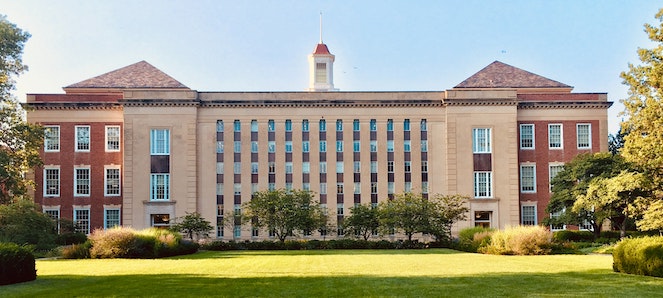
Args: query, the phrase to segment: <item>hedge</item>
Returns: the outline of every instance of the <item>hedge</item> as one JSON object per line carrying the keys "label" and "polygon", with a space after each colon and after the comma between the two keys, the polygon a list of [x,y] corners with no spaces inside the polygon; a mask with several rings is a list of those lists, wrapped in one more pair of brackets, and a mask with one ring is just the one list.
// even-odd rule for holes
{"label": "hedge", "polygon": [[338,240],[326,240],[328,241],[314,240],[303,241],[297,240],[288,240],[283,242],[266,240],[264,241],[243,241],[238,242],[234,241],[225,241],[217,240],[202,245],[200,249],[216,251],[239,250],[313,250],[336,249],[419,249],[428,248],[429,244],[416,241],[397,241],[391,242],[386,240],[374,241],[370,241],[350,239],[340,239]]}
{"label": "hedge", "polygon": [[616,272],[659,277],[663,277],[663,237],[659,236],[653,237],[627,238],[620,241],[615,247],[613,251],[613,270]]}
{"label": "hedge", "polygon": [[17,283],[35,280],[36,278],[35,258],[30,250],[13,243],[0,243],[0,285],[4,285]]}

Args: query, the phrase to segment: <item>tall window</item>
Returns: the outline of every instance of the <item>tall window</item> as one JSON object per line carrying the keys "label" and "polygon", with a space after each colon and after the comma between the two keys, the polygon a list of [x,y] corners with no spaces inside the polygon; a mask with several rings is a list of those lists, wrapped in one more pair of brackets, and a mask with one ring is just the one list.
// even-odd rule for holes
{"label": "tall window", "polygon": [[293,170],[293,163],[291,162],[286,162],[285,165],[285,173],[288,174],[292,174]]}
{"label": "tall window", "polygon": [[234,162],[233,165],[234,174],[241,174],[242,167],[241,166],[241,162]]}
{"label": "tall window", "polygon": [[239,120],[234,120],[234,132],[241,132],[241,121]]}
{"label": "tall window", "polygon": [[120,168],[105,168],[106,173],[104,183],[105,187],[104,188],[104,196],[120,196]]}
{"label": "tall window", "polygon": [[393,131],[393,119],[388,119],[387,122],[387,131]]}
{"label": "tall window", "polygon": [[421,164],[421,169],[422,173],[427,173],[428,171],[428,161],[422,161]]}
{"label": "tall window", "polygon": [[241,141],[234,141],[234,153],[241,153]]}
{"label": "tall window", "polygon": [[370,164],[370,172],[373,173],[377,173],[378,171],[378,162],[376,161],[371,161]]}
{"label": "tall window", "polygon": [[324,132],[322,131],[326,131],[326,120],[322,119],[319,122],[319,131]]}
{"label": "tall window", "polygon": [[591,147],[591,124],[577,124],[577,148],[580,149],[590,149]]}
{"label": "tall window", "polygon": [[560,163],[551,163],[549,166],[549,182],[550,188],[552,191],[552,186],[551,182],[555,176],[556,176],[564,169],[564,165]]}
{"label": "tall window", "polygon": [[75,151],[89,151],[90,149],[90,126],[77,126],[75,127],[76,135],[76,144]]}
{"label": "tall window", "polygon": [[87,209],[74,209],[74,216],[73,220],[76,225],[76,231],[87,235],[90,233],[90,210],[86,208]]}
{"label": "tall window", "polygon": [[256,120],[251,120],[251,132],[258,132],[258,121]]}
{"label": "tall window", "polygon": [[532,193],[536,192],[536,170],[535,165],[521,165],[520,170],[520,178],[521,192],[526,193]]}
{"label": "tall window", "polygon": [[302,152],[304,152],[305,153],[310,151],[310,142],[308,141],[303,141],[302,144]]}
{"label": "tall window", "polygon": [[358,119],[354,119],[353,122],[353,131],[360,131],[360,121]]}
{"label": "tall window", "polygon": [[336,141],[336,152],[343,152],[343,143],[344,145],[343,141]]}
{"label": "tall window", "polygon": [[387,185],[387,193],[390,194],[394,194],[395,192],[395,183],[393,182],[388,182]]}
{"label": "tall window", "polygon": [[325,182],[321,183],[320,184],[320,194],[327,194],[327,183],[323,183]]}
{"label": "tall window", "polygon": [[403,125],[404,129],[404,131],[410,131],[410,119],[404,119]]}
{"label": "tall window", "polygon": [[75,178],[74,181],[74,196],[90,196],[90,168],[75,168],[74,171]]}
{"label": "tall window", "polygon": [[[337,191],[336,189],[337,194],[344,194],[344,184],[342,183],[337,183]],[[343,215],[341,214],[336,214],[339,215]]]}
{"label": "tall window", "polygon": [[315,74],[315,82],[318,83],[326,83],[327,81],[327,67],[326,63],[316,63]]}
{"label": "tall window", "polygon": [[423,131],[427,131],[427,120],[425,119],[421,119],[420,126],[420,130]]}
{"label": "tall window", "polygon": [[170,155],[170,134],[168,129],[152,129],[151,134],[150,149],[151,155]]}
{"label": "tall window", "polygon": [[60,195],[60,168],[44,168],[44,188],[43,192],[45,197],[52,197]]}
{"label": "tall window", "polygon": [[428,150],[428,141],[426,140],[421,140],[420,145],[421,143],[421,152],[427,152]]}
{"label": "tall window", "polygon": [[411,150],[411,141],[409,140],[405,140],[404,143],[404,152],[410,152]]}
{"label": "tall window", "polygon": [[370,152],[377,152],[378,145],[376,140],[371,140],[370,143]]}
{"label": "tall window", "polygon": [[222,141],[217,141],[216,152],[217,153],[224,153],[224,142]]}
{"label": "tall window", "polygon": [[112,209],[105,209],[104,214],[104,229],[108,229],[119,226],[120,224],[120,209],[118,208],[114,208]]}
{"label": "tall window", "polygon": [[254,174],[258,174],[259,168],[259,163],[257,162],[252,162],[251,165],[251,173]]}
{"label": "tall window", "polygon": [[344,173],[344,164],[341,160],[341,162],[337,162],[336,165],[336,173]]}
{"label": "tall window", "polygon": [[320,171],[318,172],[323,173],[327,173],[327,163],[325,162],[320,162],[319,167]]}
{"label": "tall window", "polygon": [[105,135],[106,151],[112,152],[113,151],[119,151],[120,149],[120,126],[106,126],[105,129],[106,134]]}
{"label": "tall window", "polygon": [[293,150],[293,145],[292,141],[286,141],[285,144],[285,152],[287,153],[291,153]]}
{"label": "tall window", "polygon": [[268,162],[268,173],[271,174],[275,174],[276,171],[274,170],[276,169],[275,162]]}
{"label": "tall window", "polygon": [[224,132],[224,124],[223,120],[217,120],[216,131],[217,132]]}
{"label": "tall window", "polygon": [[253,153],[257,153],[258,151],[258,142],[256,141],[252,141],[251,144],[251,152]]}
{"label": "tall window", "polygon": [[153,201],[163,201],[170,199],[169,185],[170,186],[169,182],[170,174],[156,174],[152,173],[150,177],[150,199]]}
{"label": "tall window", "polygon": [[491,153],[491,128],[474,128],[472,132],[473,142],[473,153]]}
{"label": "tall window", "polygon": [[305,119],[303,120],[302,121],[302,131],[304,132],[308,132],[309,130],[309,120]]}
{"label": "tall window", "polygon": [[302,162],[302,173],[305,174],[309,174],[310,172],[310,162]]}
{"label": "tall window", "polygon": [[549,148],[552,149],[559,149],[563,148],[563,144],[562,143],[563,137],[562,124],[549,124],[548,128],[549,136]]}
{"label": "tall window", "polygon": [[343,131],[343,121],[340,119],[339,118],[336,122],[336,131]]}
{"label": "tall window", "polygon": [[371,119],[370,122],[370,131],[377,131],[377,126],[376,119]]}
{"label": "tall window", "polygon": [[277,150],[274,149],[276,149],[276,145],[275,141],[268,141],[268,151],[269,153],[273,153]]}
{"label": "tall window", "polygon": [[492,172],[474,172],[474,198],[492,198]]}
{"label": "tall window", "polygon": [[394,171],[394,161],[388,161],[387,164],[387,169],[388,173],[393,173]]}
{"label": "tall window", "polygon": [[405,161],[404,164],[404,172],[406,173],[410,173],[411,171],[411,161]]}
{"label": "tall window", "polygon": [[392,140],[387,140],[387,152],[393,152],[394,150],[394,141]]}
{"label": "tall window", "polygon": [[521,124],[520,127],[520,148],[523,149],[534,149],[535,147],[534,136],[534,124]]}
{"label": "tall window", "polygon": [[420,191],[424,194],[425,194],[429,193],[429,186],[428,181],[422,181],[421,188],[422,190]]}
{"label": "tall window", "polygon": [[44,209],[44,213],[47,215],[57,223],[57,231],[60,232],[60,212],[59,207],[56,209]]}
{"label": "tall window", "polygon": [[319,151],[322,152],[326,152],[327,150],[327,142],[325,141],[320,141],[319,144]]}
{"label": "tall window", "polygon": [[360,152],[360,141],[356,140],[354,141],[353,142],[353,152]]}
{"label": "tall window", "polygon": [[271,132],[275,131],[275,124],[274,120],[270,120],[272,119],[268,120],[268,131]]}
{"label": "tall window", "polygon": [[353,168],[353,172],[356,173],[360,173],[361,169],[361,162],[359,161],[354,161]]}
{"label": "tall window", "polygon": [[52,152],[59,151],[60,149],[60,127],[58,126],[45,126],[44,145],[44,151],[47,152]]}
{"label": "tall window", "polygon": [[536,209],[536,205],[525,205],[521,206],[521,224],[524,225],[536,225],[537,223]]}
{"label": "tall window", "polygon": [[354,194],[361,194],[361,183],[359,182],[355,182],[354,185]]}
{"label": "tall window", "polygon": [[287,132],[292,131],[292,121],[290,119],[286,119],[288,120],[285,120],[285,131]]}
{"label": "tall window", "polygon": [[404,192],[411,192],[412,190],[412,182],[408,181],[407,180],[404,184]]}

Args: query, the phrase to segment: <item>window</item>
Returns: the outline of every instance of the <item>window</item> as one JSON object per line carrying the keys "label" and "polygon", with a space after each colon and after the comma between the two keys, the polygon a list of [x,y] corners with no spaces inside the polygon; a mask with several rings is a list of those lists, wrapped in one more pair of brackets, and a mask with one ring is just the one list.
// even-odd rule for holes
{"label": "window", "polygon": [[429,191],[429,186],[428,181],[422,181],[421,188],[422,188],[422,192],[423,194],[427,194]]}
{"label": "window", "polygon": [[387,169],[388,173],[393,173],[394,171],[394,161],[388,161],[387,164]]}
{"label": "window", "polygon": [[327,142],[325,141],[320,141],[319,144],[319,151],[322,152],[326,152],[327,150]]}
{"label": "window", "polygon": [[150,148],[151,155],[170,155],[170,131],[167,129],[151,129],[151,135]]}
{"label": "window", "polygon": [[241,153],[241,141],[234,141],[234,153]]}
{"label": "window", "polygon": [[411,141],[409,140],[405,140],[404,143],[404,152],[410,152],[411,150]]}
{"label": "window", "polygon": [[222,162],[217,162],[216,173],[219,174],[224,174],[224,163]]}
{"label": "window", "polygon": [[234,120],[234,132],[241,132],[241,124],[240,120]]}
{"label": "window", "polygon": [[233,192],[235,196],[237,196],[241,195],[241,183],[234,183],[233,186]]}
{"label": "window", "polygon": [[90,233],[90,210],[86,208],[87,209],[74,209],[74,216],[73,220],[76,225],[76,231],[87,235]]}
{"label": "window", "polygon": [[[550,213],[550,218],[554,220],[555,219],[559,218],[565,211],[565,209]],[[566,226],[562,224],[563,225],[551,225],[550,227],[551,231],[565,230],[566,228]]]}
{"label": "window", "polygon": [[336,152],[343,152],[343,141],[336,141]]}
{"label": "window", "polygon": [[268,170],[269,174],[275,174],[276,170],[275,172],[275,162],[268,162]]}
{"label": "window", "polygon": [[270,132],[274,132],[275,130],[275,124],[274,120],[270,120],[272,119],[268,120],[268,131]]}
{"label": "window", "polygon": [[217,183],[216,186],[216,195],[219,196],[224,195],[224,184],[222,183]]}
{"label": "window", "polygon": [[521,124],[520,127],[520,148],[523,149],[533,149],[535,148],[534,135],[534,124]]}
{"label": "window", "polygon": [[491,153],[491,128],[474,128],[472,132],[473,142],[473,153]]}
{"label": "window", "polygon": [[90,196],[90,168],[74,168],[74,196]]}
{"label": "window", "polygon": [[327,183],[320,183],[320,194],[327,194]]}
{"label": "window", "polygon": [[293,145],[292,141],[286,141],[285,144],[285,152],[287,153],[291,153],[293,150]]}
{"label": "window", "polygon": [[288,132],[292,131],[292,121],[290,119],[286,119],[288,120],[285,120],[285,131]]}
{"label": "window", "polygon": [[359,182],[354,182],[354,194],[361,194],[361,183]]}
{"label": "window", "polygon": [[120,209],[118,208],[114,208],[110,209],[110,208],[104,210],[104,229],[109,229],[115,227],[120,226]]}
{"label": "window", "polygon": [[361,169],[361,162],[359,161],[354,161],[353,166],[354,173],[360,173]]}
{"label": "window", "polygon": [[420,130],[423,131],[427,131],[427,120],[425,119],[421,119],[420,124]]}
{"label": "window", "polygon": [[490,228],[491,226],[492,211],[475,211],[474,221],[476,227]]}
{"label": "window", "polygon": [[268,183],[268,190],[270,191],[274,191],[276,188],[275,183]]}
{"label": "window", "polygon": [[375,140],[371,140],[370,143],[370,152],[377,152],[378,144],[377,146],[377,141]]}
{"label": "window", "polygon": [[217,120],[216,131],[217,132],[224,132],[224,125],[223,120]]}
{"label": "window", "polygon": [[536,205],[525,205],[521,206],[521,224],[524,225],[536,225],[537,223],[536,209]]}
{"label": "window", "polygon": [[387,143],[387,152],[393,152],[394,150],[394,141],[392,140],[388,140]]}
{"label": "window", "polygon": [[224,142],[222,141],[217,141],[217,145],[216,150],[217,153],[224,153]]}
{"label": "window", "polygon": [[549,138],[549,148],[552,149],[559,149],[563,148],[563,144],[562,143],[563,137],[562,124],[549,124],[548,126]]}
{"label": "window", "polygon": [[387,187],[387,193],[390,194],[394,194],[395,192],[395,183],[393,182],[388,182]]}
{"label": "window", "polygon": [[254,153],[258,153],[258,142],[256,141],[252,141],[251,144],[251,152]]}
{"label": "window", "polygon": [[310,183],[303,183],[302,185],[302,189],[308,191],[310,191],[311,187],[310,189]]}
{"label": "window", "polygon": [[580,149],[590,149],[591,147],[591,124],[577,124],[577,148]]}
{"label": "window", "polygon": [[322,119],[319,122],[319,131],[323,132],[326,131],[326,120]]}
{"label": "window", "polygon": [[318,83],[326,83],[327,81],[327,67],[326,63],[316,63],[315,74],[315,82]]}
{"label": "window", "polygon": [[339,118],[336,122],[336,131],[343,131],[343,121],[340,119]]}
{"label": "window", "polygon": [[338,203],[337,206],[337,215],[344,215],[344,204],[342,203]]}
{"label": "window", "polygon": [[377,126],[376,119],[371,119],[370,122],[370,131],[377,131]]}
{"label": "window", "polygon": [[410,131],[410,121],[409,119],[405,119],[403,123],[403,127],[404,131]]}
{"label": "window", "polygon": [[532,193],[536,192],[536,174],[535,165],[520,165],[520,191],[524,193]]}
{"label": "window", "polygon": [[302,131],[304,132],[308,132],[310,130],[309,127],[309,120],[305,119],[303,120],[302,121]]}
{"label": "window", "polygon": [[47,215],[56,222],[56,226],[58,234],[60,231],[60,212],[59,207],[58,205],[57,209],[44,209],[44,213]]}
{"label": "window", "polygon": [[388,119],[387,122],[387,131],[393,131],[393,119]]}
{"label": "window", "polygon": [[293,170],[293,163],[291,162],[286,162],[285,165],[285,173],[288,174],[292,174]]}
{"label": "window", "polygon": [[256,162],[252,162],[251,165],[251,173],[254,174],[258,174],[259,168],[259,164]]}
{"label": "window", "polygon": [[60,127],[58,126],[46,126],[45,128],[44,143],[44,151],[47,152],[52,152],[59,151],[60,149]]}
{"label": "window", "polygon": [[560,173],[564,168],[564,165],[560,163],[554,163],[549,164],[549,183],[551,191],[552,189],[552,183],[551,183],[554,177]]}
{"label": "window", "polygon": [[170,174],[151,174],[150,185],[150,197],[151,201],[160,201],[169,200],[169,182]]}
{"label": "window", "polygon": [[404,172],[406,173],[410,173],[411,171],[411,161],[405,161],[404,164]]}
{"label": "window", "polygon": [[106,172],[104,184],[106,186],[104,189],[104,195],[109,196],[120,196],[120,168],[110,167],[106,167]]}
{"label": "window", "polygon": [[376,161],[371,161],[370,166],[370,172],[373,173],[377,173],[378,171],[378,162]]}
{"label": "window", "polygon": [[308,141],[303,141],[302,144],[302,152],[304,152],[305,153],[310,151],[310,142]]}
{"label": "window", "polygon": [[256,120],[251,120],[251,132],[258,132],[258,121]]}
{"label": "window", "polygon": [[234,237],[238,238],[241,237],[241,225],[235,225],[233,228],[233,233]]}
{"label": "window", "polygon": [[120,151],[120,126],[106,126],[105,129],[105,140],[106,146],[105,150],[109,152]]}
{"label": "window", "polygon": [[310,173],[310,162],[303,162],[302,165],[302,172],[303,174],[307,174]]}
{"label": "window", "polygon": [[234,162],[233,165],[234,174],[241,174],[242,167],[241,166],[241,162]]}
{"label": "window", "polygon": [[320,173],[327,173],[327,163],[325,162],[320,162],[319,166],[320,168]]}
{"label": "window", "polygon": [[492,198],[492,172],[474,172],[474,198]]}
{"label": "window", "polygon": [[268,141],[268,152],[270,153],[274,153],[276,148],[276,144],[275,141]]}
{"label": "window", "polygon": [[45,197],[54,197],[60,195],[60,168],[44,168],[44,190],[43,192]]}
{"label": "window", "polygon": [[378,186],[377,182],[371,182],[371,194],[377,194],[378,190]]}
{"label": "window", "polygon": [[[344,184],[342,183],[337,183],[337,191],[336,189],[337,194],[344,194]],[[341,215],[340,213],[339,215]]]}
{"label": "window", "polygon": [[342,162],[337,162],[336,165],[336,173],[344,173],[344,163]]}
{"label": "window", "polygon": [[151,225],[153,227],[162,228],[166,228],[170,226],[170,215],[168,214],[152,214],[150,215]]}
{"label": "window", "polygon": [[353,141],[353,152],[360,152],[360,141],[356,140],[357,141]]}
{"label": "window", "polygon": [[421,140],[420,144],[421,148],[421,152],[427,152],[428,150],[428,141],[426,140]]}
{"label": "window", "polygon": [[422,161],[421,164],[421,169],[422,173],[427,173],[428,171],[428,161]]}
{"label": "window", "polygon": [[285,185],[285,190],[287,191],[291,191],[293,188],[293,183],[289,182],[286,182]]}
{"label": "window", "polygon": [[353,122],[353,131],[360,131],[360,121],[358,119],[354,119]]}
{"label": "window", "polygon": [[411,192],[412,190],[412,182],[408,181],[407,180],[404,184],[404,192]]}
{"label": "window", "polygon": [[76,144],[75,151],[89,151],[90,149],[90,126],[77,126],[75,127],[76,135]]}

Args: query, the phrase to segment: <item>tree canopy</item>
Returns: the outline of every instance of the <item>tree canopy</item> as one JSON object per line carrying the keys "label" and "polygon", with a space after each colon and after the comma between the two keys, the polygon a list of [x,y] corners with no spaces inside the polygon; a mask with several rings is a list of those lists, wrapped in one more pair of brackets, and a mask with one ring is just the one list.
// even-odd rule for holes
{"label": "tree canopy", "polygon": [[31,35],[23,31],[14,24],[8,21],[5,16],[0,15],[0,204],[6,204],[12,202],[15,197],[22,197],[26,195],[29,188],[33,183],[24,176],[27,171],[41,164],[41,160],[39,156],[39,150],[43,141],[43,130],[39,126],[26,123],[22,107],[11,93],[15,88],[15,82],[14,78],[28,69],[22,62],[22,55],[24,44]]}
{"label": "tree canopy", "polygon": [[195,212],[192,213],[186,212],[185,216],[176,219],[175,221],[176,223],[170,229],[177,232],[182,232],[186,234],[190,240],[193,240],[194,235],[199,238],[202,237],[207,237],[210,232],[214,229],[209,221],[205,220],[199,213]]}
{"label": "tree canopy", "polygon": [[361,237],[366,241],[375,231],[376,233],[380,225],[378,209],[368,204],[359,204],[350,208],[350,216],[343,219],[343,228],[347,231],[346,235],[356,235]]}

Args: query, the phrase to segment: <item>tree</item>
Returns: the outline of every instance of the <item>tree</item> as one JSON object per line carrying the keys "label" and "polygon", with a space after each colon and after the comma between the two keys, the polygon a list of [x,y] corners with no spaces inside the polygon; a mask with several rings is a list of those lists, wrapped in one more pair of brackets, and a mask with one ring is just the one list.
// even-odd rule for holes
{"label": "tree", "polygon": [[426,232],[434,236],[437,242],[451,241],[451,229],[454,222],[467,219],[467,213],[470,211],[466,204],[470,197],[455,194],[457,195],[435,195],[428,201],[433,207],[429,215],[428,223],[429,225]]}
{"label": "tree", "polygon": [[635,206],[641,211],[642,219],[636,223],[639,229],[648,230],[663,230],[663,221],[661,217],[663,213],[663,163],[663,132],[660,128],[663,123],[663,8],[654,16],[658,21],[658,25],[644,24],[644,30],[655,46],[650,49],[641,48],[637,50],[641,65],[628,64],[628,71],[620,73],[624,84],[628,86],[628,98],[621,100],[625,107],[624,114],[627,118],[622,124],[622,128],[628,130],[622,152],[625,159],[633,165],[637,171],[641,172],[646,179],[651,192],[649,196],[638,199]]}
{"label": "tree", "polygon": [[36,125],[25,123],[24,112],[17,100],[12,96],[11,91],[15,89],[15,82],[12,76],[18,76],[28,68],[22,62],[22,53],[24,44],[31,35],[23,31],[14,24],[9,22],[5,16],[0,15],[0,204],[6,204],[12,202],[14,197],[22,197],[26,195],[29,188],[33,183],[25,177],[24,173],[42,163],[38,153],[43,141],[43,129]]}
{"label": "tree", "polygon": [[55,241],[57,232],[54,220],[42,212],[38,206],[31,202],[26,200],[18,200],[11,204],[5,205],[0,205],[0,242],[12,242],[21,245],[27,244],[31,245],[35,245],[37,249],[49,249],[55,246]]}
{"label": "tree", "polygon": [[176,219],[175,222],[176,222],[171,228],[172,231],[182,232],[186,234],[190,240],[193,240],[193,236],[196,235],[197,238],[203,237],[207,237],[210,232],[214,229],[209,221],[205,220],[199,213],[195,212],[192,213],[186,212],[185,216]]}
{"label": "tree", "polygon": [[390,234],[396,231],[402,231],[410,242],[415,233],[423,232],[428,230],[429,223],[428,222],[430,209],[431,207],[427,199],[422,196],[409,192],[397,194],[394,199],[384,201],[379,204],[379,217],[382,231]]}
{"label": "tree", "polygon": [[354,235],[362,237],[364,240],[368,240],[375,230],[376,232],[380,226],[378,209],[368,204],[359,204],[350,208],[350,216],[343,219],[343,227],[349,232],[345,235]]}
{"label": "tree", "polygon": [[326,221],[327,219],[319,203],[313,200],[313,196],[312,192],[304,190],[290,190],[278,189],[280,190],[263,191],[255,192],[251,200],[243,204],[243,208],[245,211],[241,216],[243,222],[248,223],[250,222],[254,228],[265,228],[270,231],[283,243],[288,236],[296,236],[299,232],[306,234],[318,229],[325,224],[321,221]]}

